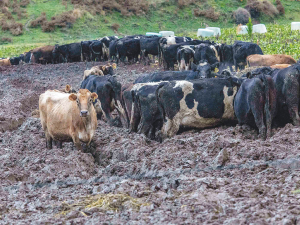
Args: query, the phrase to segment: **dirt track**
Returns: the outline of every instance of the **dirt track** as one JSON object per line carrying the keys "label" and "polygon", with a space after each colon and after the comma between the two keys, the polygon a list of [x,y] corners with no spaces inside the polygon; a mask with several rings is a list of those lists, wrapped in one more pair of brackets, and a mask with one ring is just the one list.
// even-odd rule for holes
{"label": "dirt track", "polygon": [[[108,126],[104,121],[98,121],[98,127],[92,146],[84,153],[77,151],[71,143],[65,143],[62,150],[55,147],[51,150],[46,150],[44,133],[39,120],[32,113],[38,106],[38,96],[47,89],[61,89],[68,83],[78,90],[86,63],[74,63],[55,65],[29,65],[0,68],[0,107],[0,185],[0,224],[25,224],[58,223],[66,221],[77,224],[96,224],[100,223],[113,224],[189,224],[193,223],[236,224],[300,224],[300,195],[291,192],[300,188],[300,144],[299,140],[300,128],[288,124],[283,128],[273,130],[274,136],[266,141],[257,139],[257,132],[246,127],[220,127],[211,129],[186,131],[161,143],[147,140],[135,133],[129,133],[126,129]],[[139,65],[117,68],[117,79],[122,83],[131,82],[141,73],[155,70],[155,67],[144,67]],[[93,203],[98,207],[91,207]]]}

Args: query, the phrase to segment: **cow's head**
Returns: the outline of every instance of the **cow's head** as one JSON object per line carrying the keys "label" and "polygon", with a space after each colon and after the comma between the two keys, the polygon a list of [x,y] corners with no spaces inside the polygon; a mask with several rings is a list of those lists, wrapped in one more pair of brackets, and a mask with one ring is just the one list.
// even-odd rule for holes
{"label": "cow's head", "polygon": [[95,93],[93,92],[92,94],[89,90],[85,89],[80,89],[78,93],[77,94],[73,93],[69,95],[69,99],[72,101],[76,101],[79,108],[80,113],[80,117],[88,117],[90,113],[90,111],[94,101],[98,98],[98,95]]}
{"label": "cow's head", "polygon": [[195,65],[193,62],[191,67],[194,72],[198,72],[200,78],[210,78],[212,77],[211,72],[212,71],[219,66],[219,62],[217,62],[212,65],[211,65],[206,61],[208,60],[201,60],[199,63],[199,65]]}

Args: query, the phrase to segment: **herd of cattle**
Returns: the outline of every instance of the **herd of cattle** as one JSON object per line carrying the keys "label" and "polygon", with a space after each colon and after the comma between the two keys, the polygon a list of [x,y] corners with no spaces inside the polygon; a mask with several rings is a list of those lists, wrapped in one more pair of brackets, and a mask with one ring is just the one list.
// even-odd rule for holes
{"label": "herd of cattle", "polygon": [[[111,36],[92,41],[85,41],[64,45],[47,46],[38,48],[14,58],[0,60],[0,66],[7,65],[15,65],[21,62],[30,63],[55,63],[85,61],[104,61],[109,60],[116,63],[93,67],[83,72],[83,79],[78,92],[68,86],[63,90],[49,90],[40,95],[39,104],[40,117],[46,136],[48,148],[52,148],[52,140],[57,142],[61,148],[63,141],[73,141],[77,147],[81,148],[80,142],[90,143],[94,135],[98,119],[104,118],[111,125],[120,125],[127,128],[132,132],[142,133],[148,138],[160,141],[167,137],[172,137],[179,131],[180,127],[201,128],[212,127],[222,124],[236,122],[258,128],[260,137],[264,139],[271,136],[271,126],[281,126],[289,122],[300,126],[299,109],[300,62],[287,55],[263,55],[262,49],[256,43],[237,41],[232,45],[215,43],[207,40],[193,40],[188,37],[163,37],[136,35],[122,38]],[[113,75],[118,63],[128,61],[150,63],[149,55],[157,56],[159,63],[163,64],[165,71],[143,74],[132,83],[121,85]],[[242,70],[247,66],[255,68],[239,76],[236,70]],[[118,118],[113,118],[112,113],[115,109],[118,113]],[[171,71],[177,63],[180,71]]]}
{"label": "herd of cattle", "polygon": [[[204,128],[233,123],[246,124],[258,129],[260,137],[264,139],[271,136],[271,126],[282,126],[289,122],[300,126],[299,110],[300,72],[300,63],[287,55],[264,55],[260,47],[254,43],[236,41],[233,45],[219,44],[208,41],[191,40],[185,37],[177,37],[165,38],[136,36],[120,39],[104,38],[111,41],[107,45],[103,43],[101,56],[105,59],[110,59],[114,56],[122,61],[127,57],[128,61],[137,60],[140,54],[141,59],[148,58],[149,54],[158,56],[165,65],[165,69],[172,68],[176,62],[181,71],[165,71],[143,74],[132,83],[121,85],[113,74],[118,64],[96,66],[84,72],[82,81],[78,93],[67,86],[65,90],[49,90],[40,95],[39,106],[41,122],[46,135],[48,149],[52,147],[52,140],[58,142],[61,148],[63,141],[73,141],[77,147],[81,148],[80,142],[90,143],[94,135],[98,119],[104,118],[111,125],[120,125],[134,132],[142,133],[147,137],[154,140],[161,141],[165,138],[174,136],[181,127],[198,128]],[[92,42],[89,46],[93,54],[83,54],[83,42],[80,50],[87,61],[89,57],[95,57],[95,49],[97,45]],[[238,76],[234,69],[238,68],[243,69],[247,65],[255,68]],[[112,113],[115,109],[119,117],[113,118]],[[113,42],[116,46],[116,52],[112,51]],[[32,58],[37,59],[32,51]],[[69,53],[66,59],[72,58]],[[140,46],[136,52],[132,50]],[[52,53],[57,54],[55,48]]]}

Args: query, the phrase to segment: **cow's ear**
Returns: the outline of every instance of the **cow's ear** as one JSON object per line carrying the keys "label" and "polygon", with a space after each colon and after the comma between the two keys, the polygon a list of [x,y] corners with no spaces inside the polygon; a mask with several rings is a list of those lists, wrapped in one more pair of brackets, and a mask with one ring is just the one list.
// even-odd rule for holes
{"label": "cow's ear", "polygon": [[211,65],[211,70],[216,70],[214,69],[219,68],[219,62],[217,62]]}
{"label": "cow's ear", "polygon": [[112,66],[113,69],[116,69],[117,67],[116,63],[113,63]]}
{"label": "cow's ear", "polygon": [[98,96],[94,91],[91,95],[91,97],[93,100],[94,103],[95,101],[98,97]]}
{"label": "cow's ear", "polygon": [[69,100],[74,101],[76,101],[77,97],[77,95],[73,93],[74,94],[70,94],[69,96]]}
{"label": "cow's ear", "polygon": [[251,72],[247,72],[246,76],[249,80],[250,78],[251,80],[252,74]]}
{"label": "cow's ear", "polygon": [[71,86],[70,85],[66,85],[65,90],[65,92],[68,92],[66,93],[70,92],[71,88]]}
{"label": "cow's ear", "polygon": [[102,66],[102,71],[105,71],[106,67],[104,66]]}
{"label": "cow's ear", "polygon": [[197,65],[192,62],[191,65],[191,69],[194,71],[196,71],[197,67]]}

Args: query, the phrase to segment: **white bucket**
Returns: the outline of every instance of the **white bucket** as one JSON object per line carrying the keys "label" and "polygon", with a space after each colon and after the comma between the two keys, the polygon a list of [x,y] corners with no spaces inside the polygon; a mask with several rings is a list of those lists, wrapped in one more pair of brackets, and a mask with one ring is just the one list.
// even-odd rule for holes
{"label": "white bucket", "polygon": [[172,31],[161,31],[159,32],[162,36],[163,37],[171,37],[175,36],[174,32]]}
{"label": "white bucket", "polygon": [[202,28],[198,29],[197,33],[197,37],[202,36],[203,37],[207,37],[214,36],[214,31],[207,29],[200,29]]}
{"label": "white bucket", "polygon": [[146,36],[155,36],[162,37],[162,34],[153,32],[148,32],[147,31]]}
{"label": "white bucket", "polygon": [[255,24],[257,25],[253,25],[253,33],[266,33],[267,31],[266,26],[263,24]]}
{"label": "white bucket", "polygon": [[218,27],[208,27],[205,29],[208,29],[214,31],[214,36],[221,36],[221,29]]}
{"label": "white bucket", "polygon": [[291,30],[300,30],[300,22],[292,22],[291,25]]}
{"label": "white bucket", "polygon": [[246,25],[242,25],[241,27],[240,25],[240,29],[238,33],[239,34],[243,34],[241,35],[248,34],[248,30],[247,32],[248,27]]}

